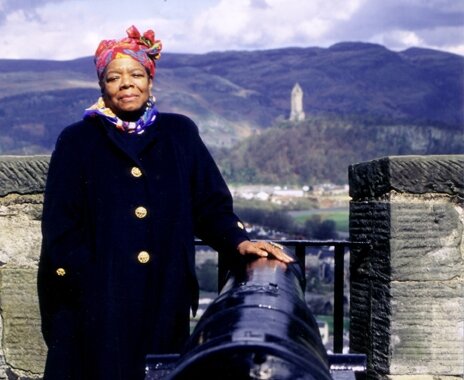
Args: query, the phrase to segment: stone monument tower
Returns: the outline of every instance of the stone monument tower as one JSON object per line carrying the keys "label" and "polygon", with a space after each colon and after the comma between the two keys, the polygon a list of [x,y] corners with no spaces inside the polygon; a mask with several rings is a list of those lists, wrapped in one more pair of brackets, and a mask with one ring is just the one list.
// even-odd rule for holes
{"label": "stone monument tower", "polygon": [[291,111],[289,119],[290,121],[295,122],[303,121],[305,118],[305,114],[303,110],[303,91],[300,85],[296,83],[293,88],[291,94]]}

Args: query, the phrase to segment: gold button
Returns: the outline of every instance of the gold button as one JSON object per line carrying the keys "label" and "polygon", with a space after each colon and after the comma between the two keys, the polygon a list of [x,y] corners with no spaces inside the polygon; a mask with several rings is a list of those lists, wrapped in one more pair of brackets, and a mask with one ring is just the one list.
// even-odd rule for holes
{"label": "gold button", "polygon": [[138,254],[137,258],[139,262],[143,264],[147,263],[150,259],[150,256],[148,252],[146,251],[142,251]]}
{"label": "gold button", "polygon": [[64,276],[65,276],[66,272],[64,268],[59,268],[56,270],[56,274],[61,277]]}
{"label": "gold button", "polygon": [[139,218],[145,218],[147,215],[147,209],[141,206],[140,206],[135,209],[135,215]]}
{"label": "gold button", "polygon": [[237,225],[240,229],[244,229],[245,228],[243,223],[239,221],[238,220]]}
{"label": "gold button", "polygon": [[142,172],[141,172],[140,168],[136,167],[132,167],[131,172],[132,176],[137,178],[142,176]]}

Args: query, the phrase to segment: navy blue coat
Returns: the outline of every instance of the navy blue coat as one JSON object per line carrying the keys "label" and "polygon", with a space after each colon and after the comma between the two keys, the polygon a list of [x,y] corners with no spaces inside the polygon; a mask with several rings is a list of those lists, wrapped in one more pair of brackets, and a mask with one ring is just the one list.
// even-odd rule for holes
{"label": "navy blue coat", "polygon": [[190,119],[181,115],[161,113],[142,136],[123,135],[110,124],[99,118],[82,121],[63,129],[51,158],[45,194],[42,224],[43,243],[38,276],[38,286],[43,335],[48,347],[48,354],[44,380],[119,380],[143,380],[146,353],[178,353],[188,337],[190,308],[195,309],[198,302],[198,285],[195,273],[194,237],[200,238],[217,250],[234,252],[237,245],[248,238],[239,219],[233,212],[231,195],[217,167],[201,139],[196,126]]}

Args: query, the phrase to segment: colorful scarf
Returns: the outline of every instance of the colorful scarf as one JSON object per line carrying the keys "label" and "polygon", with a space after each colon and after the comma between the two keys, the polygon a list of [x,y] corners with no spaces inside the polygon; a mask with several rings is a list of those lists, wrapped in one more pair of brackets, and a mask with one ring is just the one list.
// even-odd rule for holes
{"label": "colorful scarf", "polygon": [[99,80],[101,80],[105,69],[112,60],[120,58],[131,58],[137,61],[145,67],[153,79],[155,72],[155,61],[159,59],[162,45],[160,40],[155,40],[155,35],[153,30],[147,30],[142,36],[135,26],[131,26],[126,30],[128,37],[118,40],[102,40],[99,44],[95,53],[94,60],[96,67]]}
{"label": "colorful scarf", "polygon": [[85,110],[83,118],[97,117],[101,117],[107,120],[116,126],[116,128],[125,132],[129,133],[142,134],[146,128],[154,123],[159,112],[155,106],[155,99],[152,95],[148,101],[144,114],[136,121],[124,121],[117,117],[110,108],[107,108],[102,97],[99,98],[97,102]]}

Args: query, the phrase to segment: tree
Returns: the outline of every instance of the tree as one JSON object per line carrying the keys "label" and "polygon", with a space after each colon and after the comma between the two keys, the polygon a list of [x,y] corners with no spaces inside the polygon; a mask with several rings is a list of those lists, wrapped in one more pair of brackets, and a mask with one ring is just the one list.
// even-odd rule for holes
{"label": "tree", "polygon": [[309,238],[322,240],[335,239],[339,236],[336,231],[336,223],[332,220],[321,220],[321,217],[319,215],[313,217],[305,222],[304,232]]}
{"label": "tree", "polygon": [[217,263],[212,259],[206,259],[197,269],[197,274],[199,282],[200,289],[210,292],[218,292],[218,270]]}

